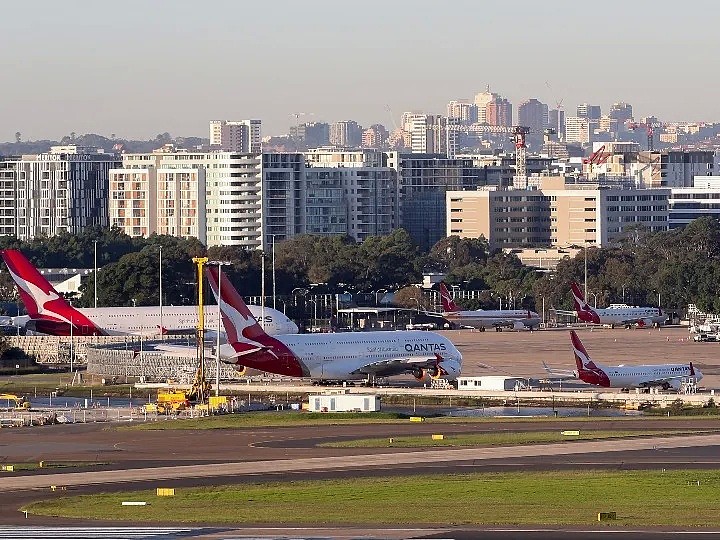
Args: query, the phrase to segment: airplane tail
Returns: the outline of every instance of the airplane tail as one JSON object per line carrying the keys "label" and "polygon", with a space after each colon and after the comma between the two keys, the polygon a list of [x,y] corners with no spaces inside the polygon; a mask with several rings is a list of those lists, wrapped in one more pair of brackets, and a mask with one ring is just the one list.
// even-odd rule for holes
{"label": "airplane tail", "polygon": [[54,335],[67,335],[71,332],[69,325],[73,326],[76,333],[84,335],[100,335],[104,334],[89,319],[65,300],[19,250],[7,249],[0,252],[12,278],[16,284],[19,295],[30,317],[34,321],[37,331]]}
{"label": "airplane tail", "polygon": [[232,346],[233,354],[224,356],[234,363],[255,369],[272,373],[297,377],[303,377],[309,374],[292,351],[282,342],[268,335],[253,316],[239,293],[228,279],[223,279],[220,287],[218,268],[210,266],[206,269],[207,277],[220,309],[228,345]]}
{"label": "airplane tail", "polygon": [[598,315],[593,308],[588,305],[580,288],[576,282],[571,282],[571,290],[573,297],[574,307],[578,317],[581,321],[599,324],[600,320]]}
{"label": "airplane tail", "polygon": [[439,286],[442,305],[443,311],[448,312],[456,312],[461,310],[455,303],[446,286],[444,282],[440,282]]}
{"label": "airplane tail", "polygon": [[583,381],[592,384],[600,386],[609,387],[610,383],[609,379],[603,367],[593,362],[590,357],[575,331],[571,331],[570,334],[579,378]]}

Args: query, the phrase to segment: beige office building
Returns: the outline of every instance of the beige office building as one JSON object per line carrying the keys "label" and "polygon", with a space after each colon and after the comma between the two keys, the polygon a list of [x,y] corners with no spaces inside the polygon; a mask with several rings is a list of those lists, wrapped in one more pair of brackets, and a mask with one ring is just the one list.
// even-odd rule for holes
{"label": "beige office building", "polygon": [[491,189],[472,191],[447,191],[447,234],[470,238],[485,237],[492,248],[515,247],[556,247],[576,245],[591,245],[604,246],[610,244],[631,226],[643,225],[652,232],[668,230],[668,201],[670,189],[636,189],[606,188],[597,184],[566,185],[561,177],[543,178],[538,190],[505,190]]}

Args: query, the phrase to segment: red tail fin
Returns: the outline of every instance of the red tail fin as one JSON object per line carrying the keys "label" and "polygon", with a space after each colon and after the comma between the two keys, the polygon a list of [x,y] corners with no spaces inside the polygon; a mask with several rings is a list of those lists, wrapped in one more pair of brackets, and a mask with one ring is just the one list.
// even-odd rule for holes
{"label": "red tail fin", "polygon": [[455,303],[446,286],[444,282],[440,282],[439,286],[442,305],[443,311],[448,312],[456,312],[461,310]]}
{"label": "red tail fin", "polygon": [[577,283],[573,282],[571,284],[571,290],[573,297],[575,311],[576,311],[579,319],[584,322],[600,324],[600,319],[597,313],[587,304],[581,291]]}
{"label": "red tail fin", "polygon": [[[218,271],[217,267],[209,266],[206,271],[208,279],[221,311],[223,323],[226,331],[228,342],[233,343],[243,341],[256,341],[260,338],[268,336],[257,322],[240,295],[232,284],[227,278],[222,281],[218,288]],[[217,296],[220,287],[221,297]]]}
{"label": "red tail fin", "polygon": [[584,346],[577,335],[576,331],[570,332],[579,379],[590,384],[606,387],[610,386],[609,378],[603,369],[592,361]]}
{"label": "red tail fin", "polygon": [[49,324],[35,324],[39,331],[53,335],[68,335],[70,328],[63,323],[72,324],[78,334],[99,335],[103,333],[84,315],[69,304],[28,260],[19,250],[2,250],[1,254],[16,285],[21,299],[31,319],[44,322]]}

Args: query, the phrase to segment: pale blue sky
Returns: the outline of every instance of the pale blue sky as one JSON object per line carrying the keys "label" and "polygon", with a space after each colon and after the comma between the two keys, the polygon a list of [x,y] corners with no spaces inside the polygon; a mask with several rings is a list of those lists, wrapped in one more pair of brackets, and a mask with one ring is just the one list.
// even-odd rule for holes
{"label": "pale blue sky", "polygon": [[392,127],[388,105],[397,120],[405,109],[443,113],[449,99],[470,98],[487,85],[516,104],[532,96],[552,105],[561,98],[569,115],[584,100],[607,108],[614,100],[632,102],[637,116],[655,114],[664,120],[719,120],[717,59],[720,54],[720,40],[715,28],[720,9],[711,1],[617,0],[596,1],[364,0],[355,2],[320,0],[197,0],[45,1],[17,0],[3,3],[0,41],[0,141],[13,140],[15,131],[21,131],[24,139],[57,138],[72,131],[145,138],[167,130],[174,135],[207,136],[207,122],[212,119],[262,118],[265,134],[286,132],[296,112],[315,113],[303,119],[322,121],[354,119],[366,126],[376,121]]}

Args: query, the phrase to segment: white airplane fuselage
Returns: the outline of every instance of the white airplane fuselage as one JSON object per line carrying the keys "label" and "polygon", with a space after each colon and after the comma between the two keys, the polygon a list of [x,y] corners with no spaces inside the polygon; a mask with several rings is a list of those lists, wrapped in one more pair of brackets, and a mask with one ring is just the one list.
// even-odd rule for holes
{"label": "white airplane fuselage", "polygon": [[469,326],[476,328],[511,327],[535,327],[539,325],[541,321],[537,313],[531,312],[528,318],[528,310],[462,310],[464,311],[446,312],[442,313],[443,317],[456,325]]}
{"label": "white airplane fuselage", "polygon": [[666,320],[667,316],[663,315],[658,308],[638,307],[620,307],[618,308],[608,308],[594,309],[600,320],[599,324],[608,325],[627,325],[631,321],[643,321],[649,325],[658,323],[662,323]]}
{"label": "white airplane fuselage", "polygon": [[[191,331],[198,326],[198,306],[163,306],[161,319],[159,306],[144,306],[142,307],[113,307],[91,308],[76,308],[86,317],[109,335],[148,334],[159,334],[160,326],[170,332],[177,330],[187,330]],[[297,325],[280,311],[265,307],[263,325],[267,333],[273,335],[288,333],[297,333],[298,329]],[[212,331],[218,331],[218,305],[207,305],[204,311],[205,329]],[[261,306],[248,306],[255,317],[260,322],[262,310]],[[220,331],[225,331],[220,323]],[[82,327],[78,333],[83,334]]]}
{"label": "white airplane fuselage", "polygon": [[[399,373],[390,367],[376,371],[362,369],[372,363],[398,359],[396,367],[411,366],[413,360],[441,358],[439,365],[446,373],[445,379],[454,380],[461,374],[462,355],[447,338],[439,334],[425,331],[382,331],[380,332],[367,332],[279,335],[273,336],[292,352],[313,380],[360,380],[368,378],[369,373],[378,376],[389,376]],[[235,353],[231,345],[221,345],[220,356],[227,358]],[[410,360],[401,366],[402,358]],[[236,359],[242,364],[242,357]]]}
{"label": "white airplane fuselage", "polygon": [[683,377],[694,377],[697,382],[703,377],[702,373],[696,368],[694,370],[695,374],[691,374],[689,364],[660,364],[656,365],[620,366],[603,368],[607,375],[610,382],[610,387],[617,388],[639,388],[653,386],[656,381],[668,381],[659,386],[667,385],[669,387],[678,389],[681,385]]}

